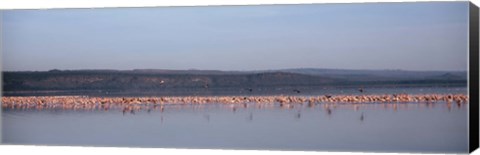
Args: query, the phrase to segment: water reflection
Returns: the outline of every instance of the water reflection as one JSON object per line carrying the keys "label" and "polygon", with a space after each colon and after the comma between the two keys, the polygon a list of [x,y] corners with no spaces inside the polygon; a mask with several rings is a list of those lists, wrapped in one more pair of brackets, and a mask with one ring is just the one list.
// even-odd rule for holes
{"label": "water reflection", "polygon": [[204,117],[207,121],[208,122],[210,122],[210,115],[209,114],[205,114]]}
{"label": "water reflection", "polygon": [[[443,102],[387,103],[315,103],[309,104],[307,100],[304,104],[273,103],[269,104],[248,103],[244,104],[149,104],[145,103],[135,104],[99,104],[94,106],[72,105],[61,104],[42,106],[30,106],[26,104],[19,104],[3,108],[5,142],[10,143],[25,144],[26,140],[35,144],[61,144],[131,146],[162,147],[222,148],[269,149],[331,150],[377,150],[381,151],[404,150],[410,151],[413,149],[431,151],[461,152],[466,141],[466,115],[467,103]],[[28,133],[35,136],[24,137],[22,133]],[[115,135],[131,135],[126,138]],[[66,130],[63,126],[72,126]],[[414,128],[416,130],[404,130]]]}
{"label": "water reflection", "polygon": [[248,121],[253,121],[253,114],[254,113],[250,112],[247,118]]}
{"label": "water reflection", "polygon": [[365,118],[364,112],[362,112],[360,117],[360,121],[363,122]]}
{"label": "water reflection", "polygon": [[[154,104],[150,103],[130,104],[111,104],[107,103],[103,104],[82,105],[70,104],[62,104],[62,103],[38,105],[34,104],[12,104],[8,106],[4,106],[2,109],[9,112],[22,111],[85,111],[104,112],[117,111],[124,116],[140,114],[141,113],[163,113],[168,110],[175,111],[190,111],[194,112],[198,111],[203,112],[207,112],[213,110],[220,110],[229,111],[233,114],[237,113],[239,110],[246,111],[250,111],[247,117],[247,121],[253,121],[253,111],[272,110],[296,110],[293,114],[296,120],[300,120],[303,116],[303,110],[309,109],[320,113],[324,113],[330,119],[337,110],[350,110],[353,112],[357,112],[361,110],[360,116],[357,117],[359,121],[364,122],[366,117],[366,110],[401,112],[415,110],[434,109],[438,108],[443,109],[447,112],[452,112],[453,110],[465,108],[468,102],[429,102],[407,103],[309,103],[307,100],[306,104],[300,103],[293,104],[283,103],[272,103],[268,104],[260,103],[223,104]],[[208,113],[204,113],[203,118],[209,123],[211,119],[211,115]]]}
{"label": "water reflection", "polygon": [[296,119],[300,119],[301,117],[301,111],[299,109],[295,116]]}

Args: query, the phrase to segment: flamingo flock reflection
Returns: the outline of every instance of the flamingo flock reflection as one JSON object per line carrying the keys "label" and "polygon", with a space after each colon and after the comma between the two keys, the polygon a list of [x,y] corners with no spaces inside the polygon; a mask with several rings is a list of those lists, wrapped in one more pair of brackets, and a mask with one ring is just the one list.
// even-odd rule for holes
{"label": "flamingo flock reflection", "polygon": [[[189,108],[196,110],[208,108],[212,108],[211,104],[224,108],[229,109],[234,113],[242,109],[324,109],[325,113],[330,116],[338,106],[356,111],[366,106],[373,108],[384,109],[392,109],[395,111],[412,108],[434,108],[437,103],[444,103],[450,112],[455,104],[458,109],[468,103],[468,96],[461,94],[427,94],[421,95],[393,94],[391,95],[350,95],[300,96],[213,96],[207,97],[197,96],[175,97],[99,97],[77,96],[38,96],[16,97],[2,97],[2,109],[25,110],[31,109],[40,110],[52,109],[67,110],[96,110],[101,111],[120,110],[124,115],[129,114],[135,115],[138,112],[144,111],[148,113],[154,111],[163,112],[167,110],[177,110]],[[301,115],[299,111],[295,116],[299,119]],[[362,122],[365,114],[361,114]]]}

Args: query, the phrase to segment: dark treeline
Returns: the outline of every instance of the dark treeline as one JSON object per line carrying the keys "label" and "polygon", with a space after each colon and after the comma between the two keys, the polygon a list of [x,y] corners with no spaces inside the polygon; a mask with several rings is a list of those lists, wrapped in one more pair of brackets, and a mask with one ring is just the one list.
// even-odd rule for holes
{"label": "dark treeline", "polygon": [[179,91],[183,89],[188,90],[234,89],[250,91],[254,88],[275,88],[316,87],[346,87],[401,86],[467,86],[467,79],[463,76],[450,73],[439,73],[435,75],[428,74],[428,76],[419,78],[388,78],[380,76],[369,76],[368,80],[358,80],[358,76],[352,75],[334,76],[326,74],[322,75],[305,74],[281,71],[261,72],[234,72],[236,73],[218,71],[214,73],[205,72],[205,74],[197,70],[191,74],[187,71],[171,73],[167,71],[158,72],[154,71],[126,71],[104,70],[90,70],[68,71],[53,70],[46,72],[3,72],[3,82],[2,84],[4,92],[28,91],[86,91],[90,90],[101,91],[163,91],[174,90]]}

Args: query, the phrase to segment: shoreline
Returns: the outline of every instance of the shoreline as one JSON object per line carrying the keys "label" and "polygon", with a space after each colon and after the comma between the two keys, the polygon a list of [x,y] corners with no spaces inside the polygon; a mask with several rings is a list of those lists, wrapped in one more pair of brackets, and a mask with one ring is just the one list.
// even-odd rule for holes
{"label": "shoreline", "polygon": [[[436,88],[448,88],[453,89],[457,88],[466,90],[468,87],[461,85],[448,84],[440,85],[422,85],[414,84],[415,85],[404,84],[400,85],[378,85],[360,86],[356,85],[344,86],[331,86],[317,87],[309,85],[310,86],[302,86],[272,87],[253,87],[231,88],[188,88],[169,88],[169,91],[161,90],[131,90],[127,91],[121,90],[105,90],[101,89],[89,90],[14,90],[16,91],[8,90],[3,90],[2,95],[7,97],[26,96],[87,96],[102,97],[106,96],[111,97],[141,97],[164,96],[176,96],[180,97],[197,96],[202,96],[206,97],[211,96],[235,96],[239,95],[258,96],[267,96],[290,95],[299,95],[292,90],[298,89],[302,91],[302,94],[316,94],[321,93],[319,95],[338,94],[343,94],[342,91],[352,91],[356,92],[359,88],[367,89],[367,92],[371,90],[382,89],[401,88],[412,89],[416,88],[420,89],[425,88],[425,89]],[[322,93],[320,92],[332,91],[328,93]],[[434,94],[441,94],[439,93],[431,92]],[[248,90],[252,88],[252,92]]]}

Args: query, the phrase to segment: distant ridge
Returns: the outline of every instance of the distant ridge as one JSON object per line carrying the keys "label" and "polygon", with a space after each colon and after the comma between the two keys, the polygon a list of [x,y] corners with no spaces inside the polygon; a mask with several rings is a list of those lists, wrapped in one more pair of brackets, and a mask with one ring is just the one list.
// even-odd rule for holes
{"label": "distant ridge", "polygon": [[[308,75],[332,77],[332,78],[349,79],[355,78],[360,81],[368,80],[372,81],[397,80],[407,80],[438,79],[447,78],[461,80],[459,79],[467,80],[467,71],[415,71],[394,69],[388,70],[365,70],[343,69],[335,69],[313,68],[293,68],[291,69],[267,70],[245,71],[233,71],[211,70],[201,70],[197,69],[181,70],[157,69],[144,69],[122,70],[108,70],[110,69],[92,70],[85,69],[83,70],[51,70],[47,72],[55,72],[59,73],[62,72],[67,73],[78,72],[107,73],[124,73],[147,74],[180,74],[203,75],[247,74],[264,73],[270,73],[279,72],[301,74]],[[448,78],[444,75],[450,76]]]}
{"label": "distant ridge", "polygon": [[135,74],[161,74],[165,75],[169,74],[176,75],[233,75],[246,74],[269,73],[281,72],[284,73],[289,73],[336,78],[347,80],[360,81],[373,81],[396,80],[417,80],[442,79],[467,80],[467,71],[420,71],[398,70],[363,70],[345,69],[301,68],[293,68],[291,69],[267,70],[245,71],[233,71],[211,70],[201,70],[197,69],[181,70],[159,69],[142,69],[124,70],[102,69],[92,69],[70,70],[62,70],[54,69],[47,71],[3,71],[3,73],[43,73],[60,74],[83,73],[112,73]]}
{"label": "distant ridge", "polygon": [[39,71],[3,72],[3,78],[2,85],[4,92],[33,91],[75,91],[79,90],[88,91],[152,91],[157,92],[161,91],[165,92],[174,90],[179,91],[187,90],[204,91],[227,89],[238,91],[251,91],[255,88],[262,89],[305,88],[309,87],[313,88],[336,87],[362,87],[403,86],[467,86],[467,72],[457,71],[414,71],[392,70],[348,70],[326,69],[315,69],[307,68],[305,69],[291,69],[275,70],[253,71],[230,71],[208,70],[198,70],[194,69],[188,70],[141,69],[129,70],[61,70]]}

